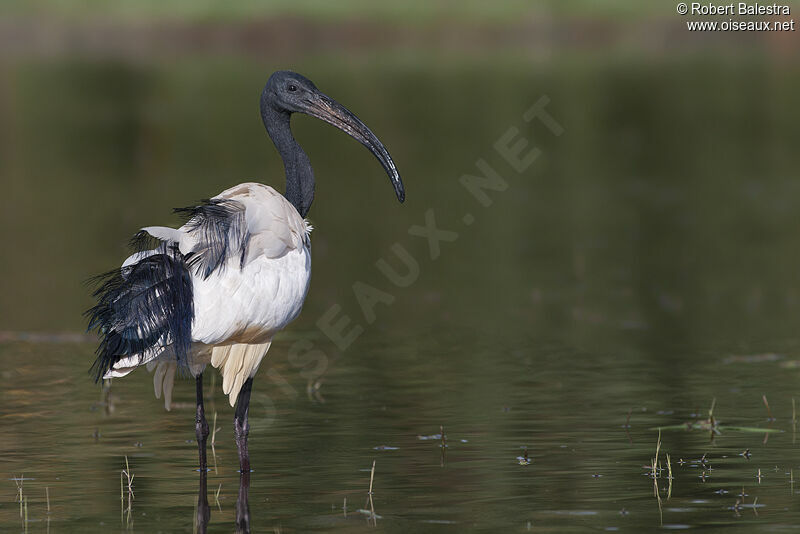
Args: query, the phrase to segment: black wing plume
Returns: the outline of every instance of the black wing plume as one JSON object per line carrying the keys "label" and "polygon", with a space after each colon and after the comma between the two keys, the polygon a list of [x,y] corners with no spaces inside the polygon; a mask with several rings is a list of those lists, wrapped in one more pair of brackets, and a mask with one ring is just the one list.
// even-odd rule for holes
{"label": "black wing plume", "polygon": [[238,255],[240,259],[240,268],[244,263],[249,236],[245,215],[245,206],[240,202],[228,199],[211,199],[202,201],[201,205],[185,208],[177,208],[173,210],[187,218],[186,224],[188,232],[195,235],[197,244],[187,256],[187,263],[200,276],[206,279],[217,269],[224,269],[226,261],[231,255]]}
{"label": "black wing plume", "polygon": [[99,302],[85,313],[89,320],[89,330],[97,329],[102,336],[92,371],[97,381],[122,358],[135,355],[142,357],[149,352],[171,345],[179,365],[185,367],[191,342],[191,326],[194,316],[192,279],[186,260],[175,244],[164,243],[156,250],[133,264],[96,277],[94,281],[98,286],[93,295]]}
{"label": "black wing plume", "polygon": [[89,330],[98,329],[102,337],[92,369],[97,381],[122,358],[137,355],[141,358],[153,352],[171,346],[180,367],[185,368],[191,343],[191,325],[194,318],[192,272],[205,279],[215,271],[224,269],[228,258],[237,255],[242,267],[247,255],[248,233],[243,203],[230,199],[212,199],[203,201],[197,206],[173,210],[186,218],[186,231],[194,238],[195,246],[188,253],[182,254],[177,243],[159,241],[145,231],[138,232],[131,240],[131,247],[143,256],[132,264],[96,277],[94,281],[98,286],[93,295],[99,303],[85,313],[89,320]]}

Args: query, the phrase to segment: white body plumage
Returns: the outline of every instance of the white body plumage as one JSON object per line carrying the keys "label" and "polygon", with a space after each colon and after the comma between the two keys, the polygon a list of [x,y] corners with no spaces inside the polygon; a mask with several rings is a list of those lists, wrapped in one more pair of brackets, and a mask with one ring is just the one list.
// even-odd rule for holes
{"label": "white body plumage", "polygon": [[[312,228],[285,198],[271,187],[257,183],[244,183],[231,188],[214,197],[211,201],[233,201],[241,208],[240,221],[242,226],[236,234],[228,237],[232,242],[222,264],[205,276],[197,270],[191,272],[194,313],[191,330],[192,343],[189,356],[189,368],[196,376],[209,364],[219,369],[223,378],[223,389],[233,407],[244,381],[255,374],[270,345],[272,337],[299,315],[309,286],[311,267],[309,234]],[[105,374],[106,378],[124,376],[140,365],[147,364],[148,369],[154,372],[154,385],[157,398],[164,394],[166,408],[170,407],[174,377],[177,366],[174,353],[167,346],[159,350],[122,358]],[[189,222],[180,228],[150,227],[142,229],[152,236],[168,243],[175,243],[184,255],[204,250],[213,238]],[[129,257],[122,267],[135,263],[153,252],[145,251]]]}

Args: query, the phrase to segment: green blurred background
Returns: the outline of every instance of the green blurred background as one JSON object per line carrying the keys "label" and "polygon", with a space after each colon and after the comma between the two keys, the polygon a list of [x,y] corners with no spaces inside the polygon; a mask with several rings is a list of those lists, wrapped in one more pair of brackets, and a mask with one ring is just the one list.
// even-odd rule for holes
{"label": "green blurred background", "polygon": [[[0,418],[9,424],[3,447],[8,475],[38,471],[42,481],[59,465],[44,436],[65,417],[56,399],[71,399],[62,446],[80,459],[71,468],[82,479],[62,491],[70,503],[61,520],[86,527],[115,519],[114,499],[87,513],[74,505],[88,492],[113,495],[121,457],[141,453],[131,443],[150,445],[137,468],[154,493],[142,491],[139,506],[156,514],[177,506],[171,529],[191,529],[191,485],[184,476],[193,459],[190,386],[181,386],[188,408],[163,414],[142,371],[113,386],[122,399],[115,414],[86,413],[98,394],[85,376],[93,351],[81,314],[92,302],[84,280],[124,260],[127,238],[143,226],[178,223],[170,212],[243,181],[261,181],[283,190],[282,167],[258,116],[258,96],[271,71],[287,68],[301,72],[363,119],[390,149],[407,185],[407,202],[398,206],[383,172],[367,151],[339,132],[304,116],[293,119],[294,131],[316,167],[317,195],[312,211],[313,280],[304,312],[289,330],[314,341],[330,357],[328,404],[274,393],[277,384],[264,378],[255,387],[270,393],[281,415],[267,433],[255,437],[258,469],[284,477],[257,480],[251,494],[282,504],[261,514],[260,524],[300,530],[355,527],[325,518],[344,479],[371,463],[372,447],[408,439],[388,469],[396,492],[380,506],[395,508],[383,525],[400,532],[422,520],[523,529],[528,523],[580,527],[585,516],[551,515],[557,511],[590,510],[600,515],[591,527],[613,526],[633,508],[638,527],[659,525],[651,485],[640,471],[656,441],[652,426],[682,422],[716,398],[744,423],[763,425],[762,392],[788,425],[800,351],[800,239],[800,150],[800,56],[797,33],[692,33],[671,1],[323,2],[5,1],[0,8],[0,177],[4,201],[0,216],[0,349],[7,367]],[[437,452],[420,465],[415,436],[436,433],[440,424],[457,428],[474,449],[441,474]],[[333,304],[367,329],[357,344],[342,354],[314,325]],[[374,265],[398,242],[420,263],[420,280],[404,290],[391,287]],[[514,126],[543,153],[529,169],[516,174],[492,148],[496,138]],[[492,206],[480,207],[458,182],[484,157],[509,183],[508,191],[491,193]],[[769,445],[769,464],[799,468],[791,439],[734,438],[723,454]],[[438,226],[460,234],[431,261],[426,241],[408,234],[433,208]],[[368,325],[351,291],[354,282],[366,282],[395,296],[391,306],[378,305],[376,323]],[[674,520],[693,526],[737,520],[725,510],[734,498],[718,497]],[[559,137],[521,115],[543,95],[565,132]],[[523,445],[552,458],[549,470],[520,473],[514,459]],[[750,464],[707,492],[698,486],[680,495],[684,504],[722,488],[753,483]],[[285,343],[275,343],[270,356],[294,389],[302,392],[307,383],[287,361]],[[664,438],[674,457],[705,452],[707,436]],[[777,522],[799,518],[794,499],[776,484],[772,504],[789,510]],[[14,486],[9,481],[0,521],[15,525]],[[620,428],[629,409],[635,409],[632,443]],[[114,438],[87,448],[94,427]],[[563,448],[579,449],[580,458],[559,459]],[[230,414],[219,397],[226,441]],[[476,217],[469,228],[460,221],[467,211]],[[765,526],[774,516],[749,520]]]}
{"label": "green blurred background", "polygon": [[[429,207],[461,214],[459,202],[469,202],[456,182],[481,157],[492,158],[492,142],[510,126],[519,126],[543,149],[543,155],[474,229],[473,247],[463,242],[423,278],[460,275],[477,292],[491,284],[473,282],[494,272],[493,288],[478,301],[500,293],[522,307],[530,305],[529,292],[556,275],[605,301],[613,284],[641,283],[651,288],[628,304],[634,314],[663,294],[683,302],[694,326],[714,308],[743,312],[731,326],[746,326],[749,300],[771,299],[770,311],[793,305],[797,291],[794,273],[794,203],[799,111],[793,103],[798,88],[797,35],[689,33],[671,3],[610,2],[601,7],[590,2],[427,2],[381,3],[377,2],[5,2],[0,27],[2,71],[0,90],[0,174],[9,201],[2,212],[2,238],[12,253],[0,266],[0,330],[79,330],[89,298],[81,280],[120,261],[126,236],[143,225],[172,223],[168,208],[193,202],[241,181],[256,180],[282,187],[282,168],[256,113],[259,90],[271,71],[286,67],[308,74],[324,90],[355,110],[386,140],[409,183],[409,204],[396,207],[369,155],[345,138],[300,116],[294,124],[317,169],[319,194],[311,217],[318,227],[315,261],[337,251],[359,268],[393,241]],[[522,112],[543,94],[568,133],[558,139],[519,120]],[[311,298],[331,299],[322,292],[336,285],[331,269],[318,268]],[[379,217],[386,220],[365,226],[349,239],[341,239],[356,222]],[[601,273],[613,263],[626,272],[611,280]],[[474,261],[501,254],[502,264],[479,266]]]}

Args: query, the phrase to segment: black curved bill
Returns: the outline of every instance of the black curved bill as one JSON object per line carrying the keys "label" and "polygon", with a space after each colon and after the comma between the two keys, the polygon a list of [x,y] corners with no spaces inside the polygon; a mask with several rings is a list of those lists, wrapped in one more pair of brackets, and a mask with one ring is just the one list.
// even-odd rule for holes
{"label": "black curved bill", "polygon": [[307,106],[303,111],[308,114],[332,125],[343,131],[368,148],[379,161],[389,176],[399,202],[404,202],[405,196],[404,187],[401,178],[389,153],[385,147],[369,128],[349,110],[334,100],[321,93],[317,93],[307,102]]}

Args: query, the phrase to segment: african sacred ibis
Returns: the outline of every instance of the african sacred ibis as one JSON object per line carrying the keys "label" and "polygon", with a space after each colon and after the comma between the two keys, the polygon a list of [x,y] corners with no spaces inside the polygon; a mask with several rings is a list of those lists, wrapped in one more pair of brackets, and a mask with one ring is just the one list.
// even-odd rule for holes
{"label": "african sacred ibis", "polygon": [[219,370],[223,378],[223,389],[235,409],[234,428],[242,473],[249,472],[247,415],[253,379],[274,335],[299,315],[308,289],[310,274],[310,226],[305,219],[314,198],[314,176],[309,159],[292,135],[290,120],[292,113],[305,113],[329,123],[355,138],[372,152],[386,170],[400,202],[404,201],[404,187],[394,163],[384,145],[352,112],[318,90],[310,80],[289,70],[272,73],[260,97],[261,118],[284,163],[286,184],[284,196],[265,184],[253,183],[239,184],[193,207],[176,210],[188,218],[181,228],[145,227],[137,235],[138,251],[126,259],[121,268],[101,276],[95,295],[98,303],[87,312],[90,329],[97,329],[102,336],[93,368],[97,379],[124,376],[143,364],[153,372],[156,397],[163,395],[169,410],[176,369],[183,369],[195,377],[197,396],[196,429],[202,470],[206,468],[205,443],[209,431],[203,407],[202,375],[208,363]]}

